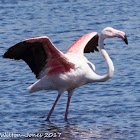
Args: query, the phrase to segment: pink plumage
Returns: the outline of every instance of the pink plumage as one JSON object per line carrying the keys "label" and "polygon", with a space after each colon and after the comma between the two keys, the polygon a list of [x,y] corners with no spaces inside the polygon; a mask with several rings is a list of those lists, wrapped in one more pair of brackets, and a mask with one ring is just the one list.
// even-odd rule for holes
{"label": "pink plumage", "polygon": [[[71,97],[75,88],[79,87],[85,84],[95,82],[103,82],[109,79],[113,76],[114,70],[113,62],[112,61],[107,53],[104,48],[104,39],[107,38],[118,37],[124,40],[127,45],[128,43],[125,33],[121,31],[108,27],[103,30],[99,37],[97,32],[94,32],[84,35],[73,44],[70,47],[65,54],[57,49],[50,40],[47,36],[38,37],[27,39],[13,46],[6,51],[3,57],[13,59],[19,60],[20,59],[24,60],[35,74],[37,79],[39,79],[35,83],[28,87],[29,92],[35,92],[41,90],[58,90],[58,95],[55,101],[51,110],[50,111],[46,120],[49,121],[51,115],[54,109],[57,102],[64,91],[68,91],[68,98],[65,116],[65,120],[67,120],[69,106]],[[95,66],[84,56],[84,52],[87,53],[98,51],[97,46],[98,46],[100,51],[108,66],[108,70],[107,74],[103,75],[98,75],[95,71]]]}
{"label": "pink plumage", "polygon": [[[66,53],[71,53],[69,52],[75,53],[79,53],[83,54],[84,52],[84,50],[88,42],[93,38],[98,38],[98,33],[96,32],[93,32],[89,33],[83,36],[73,43],[69,48]],[[93,42],[96,44],[98,41],[97,39],[97,42]]]}

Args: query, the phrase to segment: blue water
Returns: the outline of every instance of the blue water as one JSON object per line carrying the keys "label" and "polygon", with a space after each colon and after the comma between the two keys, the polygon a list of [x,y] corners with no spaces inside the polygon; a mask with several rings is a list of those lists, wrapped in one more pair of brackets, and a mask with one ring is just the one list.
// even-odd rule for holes
{"label": "blue water", "polygon": [[[30,139],[47,139],[53,135],[55,139],[79,140],[83,139],[100,140],[140,140],[140,54],[140,5],[139,0],[115,0],[111,1],[107,0],[103,2],[96,0],[88,0],[84,1],[80,0],[46,0],[42,1],[32,0],[1,0],[0,3],[0,139],[15,139],[9,136],[16,134],[20,135],[14,138],[17,139],[28,139],[33,135],[38,134],[37,136],[33,136]],[[41,91],[31,94],[26,91],[27,87],[36,81],[35,77],[27,65],[23,61],[19,61],[4,59],[2,57],[7,48],[27,38],[45,35],[49,36],[52,41],[61,51],[65,52],[70,45],[78,38],[87,33],[94,31],[101,32],[101,30],[108,26],[110,26],[125,31],[128,37],[129,44],[127,47],[122,40],[116,38],[105,40],[105,47],[114,63],[115,71],[113,78],[106,82],[89,84],[76,89],[72,97],[68,118],[69,118],[68,122],[64,122],[64,116],[67,99],[67,93],[64,93],[58,103],[51,117],[51,122],[46,122],[45,120],[54,101],[57,95],[57,91]],[[86,54],[86,57],[95,64],[97,73],[102,74],[106,73],[107,67],[100,53],[96,53],[92,54]],[[2,136],[6,133],[5,138]],[[36,137],[39,136],[43,138]]]}

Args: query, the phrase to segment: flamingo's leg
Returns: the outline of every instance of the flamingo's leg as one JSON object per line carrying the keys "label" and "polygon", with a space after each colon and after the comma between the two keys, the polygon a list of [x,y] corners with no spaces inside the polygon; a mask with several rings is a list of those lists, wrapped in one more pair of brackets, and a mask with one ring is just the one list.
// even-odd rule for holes
{"label": "flamingo's leg", "polygon": [[49,121],[51,115],[55,107],[55,106],[57,103],[61,95],[62,94],[58,94],[58,95],[50,111],[46,120],[47,121]]}
{"label": "flamingo's leg", "polygon": [[72,94],[74,90],[70,90],[72,91],[68,91],[68,97],[66,110],[65,115],[65,121],[67,121],[69,119],[67,118],[68,114],[69,106]]}

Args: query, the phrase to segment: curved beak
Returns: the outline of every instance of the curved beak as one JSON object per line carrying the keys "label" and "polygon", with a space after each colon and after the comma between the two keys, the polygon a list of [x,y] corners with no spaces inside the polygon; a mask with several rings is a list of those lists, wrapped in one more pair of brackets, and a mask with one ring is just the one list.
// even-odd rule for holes
{"label": "curved beak", "polygon": [[127,36],[125,35],[123,40],[128,46],[128,43]]}

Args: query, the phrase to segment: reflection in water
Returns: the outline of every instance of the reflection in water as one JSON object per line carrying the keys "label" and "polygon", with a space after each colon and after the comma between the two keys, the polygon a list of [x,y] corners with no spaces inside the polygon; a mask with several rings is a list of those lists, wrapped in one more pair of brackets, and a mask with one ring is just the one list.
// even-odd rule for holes
{"label": "reflection in water", "polygon": [[38,134],[42,134],[43,136],[44,137],[56,139],[68,140],[70,139],[75,140],[88,139],[106,139],[110,138],[111,139],[117,138],[121,138],[121,137],[126,135],[127,136],[128,131],[122,131],[122,132],[117,129],[117,126],[119,129],[119,126],[108,125],[98,124],[98,126],[97,127],[95,122],[95,125],[93,122],[93,126],[92,128],[80,127],[79,126],[77,123],[71,122],[60,121],[58,122],[42,122],[42,123],[37,133]]}
{"label": "reflection in water", "polygon": [[[46,137],[50,135],[51,138],[51,135],[54,139],[55,137],[57,140],[60,135],[60,139],[85,139],[94,138],[98,138],[100,137],[100,133],[97,129],[96,127],[95,130],[90,128],[89,129],[83,128],[78,127],[77,124],[66,122],[61,122],[60,126],[57,126],[56,123],[48,122],[46,124],[42,124],[37,133],[40,133],[44,135],[44,138],[46,135]],[[57,134],[57,138],[56,136]]]}

